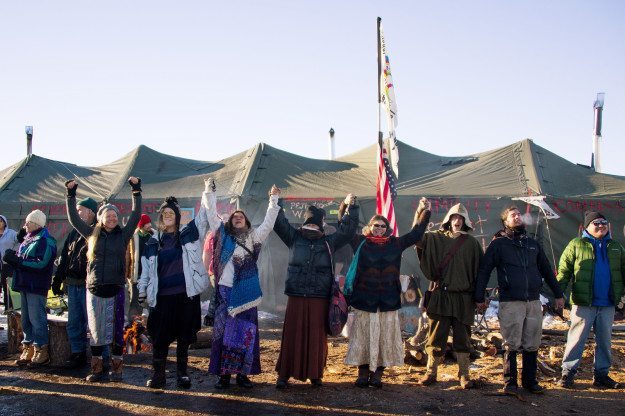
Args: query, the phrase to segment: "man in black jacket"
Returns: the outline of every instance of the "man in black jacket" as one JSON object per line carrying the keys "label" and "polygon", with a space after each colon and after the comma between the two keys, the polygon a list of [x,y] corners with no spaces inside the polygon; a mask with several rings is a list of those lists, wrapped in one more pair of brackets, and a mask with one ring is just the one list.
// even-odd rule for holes
{"label": "man in black jacket", "polygon": [[[71,368],[83,367],[87,362],[86,350],[88,346],[87,329],[86,293],[85,281],[87,272],[87,246],[85,238],[74,229],[67,236],[62,250],[58,267],[52,283],[52,290],[55,295],[62,296],[65,290],[68,296],[68,317],[67,330],[71,351],[71,355],[66,365]],[[97,202],[91,198],[81,199],[77,204],[77,208],[80,218],[89,225],[94,225],[97,211]]]}
{"label": "man in black jacket", "polygon": [[543,278],[556,297],[556,308],[561,309],[564,305],[563,294],[558,284],[551,266],[542,248],[537,241],[527,235],[521,214],[516,206],[509,206],[501,213],[501,220],[504,228],[497,233],[487,249],[479,270],[474,297],[478,310],[486,310],[485,292],[492,270],[496,267],[499,290],[499,311],[500,331],[504,341],[504,392],[510,394],[517,393],[517,367],[516,356],[518,351],[522,351],[523,370],[522,377],[522,386],[532,393],[542,393],[545,389],[539,385],[536,379],[537,365],[537,351],[541,341],[542,331],[542,307],[539,299]]}

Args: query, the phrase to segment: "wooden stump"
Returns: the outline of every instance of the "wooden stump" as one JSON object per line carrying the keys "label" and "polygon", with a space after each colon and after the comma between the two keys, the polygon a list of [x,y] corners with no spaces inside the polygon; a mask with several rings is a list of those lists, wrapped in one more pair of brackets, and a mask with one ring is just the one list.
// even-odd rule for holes
{"label": "wooden stump", "polygon": [[63,366],[69,358],[71,354],[71,350],[67,332],[67,319],[60,317],[48,315],[49,341],[50,365],[55,366]]}
{"label": "wooden stump", "polygon": [[[66,329],[67,324],[67,320],[64,318],[48,315],[49,343],[49,352],[52,366],[62,366],[66,362],[70,355],[71,351]],[[14,354],[21,352],[21,343],[23,339],[23,333],[21,323],[21,314],[17,311],[9,311],[7,316],[8,326],[8,342],[7,353]]]}
{"label": "wooden stump", "polygon": [[8,329],[8,343],[7,350],[8,354],[13,354],[21,352],[21,342],[23,338],[23,335],[21,323],[21,314],[16,311],[8,311],[7,315]]}

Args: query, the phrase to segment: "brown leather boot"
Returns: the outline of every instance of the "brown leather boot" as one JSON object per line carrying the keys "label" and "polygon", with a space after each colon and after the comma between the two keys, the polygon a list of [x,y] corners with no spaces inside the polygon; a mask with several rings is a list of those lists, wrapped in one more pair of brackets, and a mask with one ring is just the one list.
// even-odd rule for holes
{"label": "brown leather boot", "polygon": [[470,389],[474,387],[474,382],[470,378],[470,372],[469,368],[470,364],[470,357],[469,353],[456,353],[457,357],[458,367],[458,375],[460,386],[464,389]]}
{"label": "brown leather boot", "polygon": [[419,380],[419,384],[424,386],[428,386],[433,384],[437,382],[437,374],[438,366],[443,362],[443,357],[436,357],[430,354],[428,357],[426,372],[423,377]]}
{"label": "brown leather boot", "polygon": [[112,357],[111,366],[111,370],[109,374],[110,380],[110,381],[115,382],[122,382],[123,358],[120,356],[114,356]]}
{"label": "brown leather boot", "polygon": [[103,362],[102,357],[93,356],[91,360],[91,373],[86,377],[86,381],[91,382],[98,382],[103,381],[104,377],[103,366]]}
{"label": "brown leather boot", "polygon": [[23,348],[22,352],[20,356],[15,362],[15,364],[21,366],[29,364],[32,360],[33,356],[34,356],[35,348],[32,344],[23,344]]}
{"label": "brown leather boot", "polygon": [[35,345],[34,349],[34,355],[30,363],[27,365],[31,368],[48,365],[50,362],[49,349],[49,345],[44,345],[40,347]]}

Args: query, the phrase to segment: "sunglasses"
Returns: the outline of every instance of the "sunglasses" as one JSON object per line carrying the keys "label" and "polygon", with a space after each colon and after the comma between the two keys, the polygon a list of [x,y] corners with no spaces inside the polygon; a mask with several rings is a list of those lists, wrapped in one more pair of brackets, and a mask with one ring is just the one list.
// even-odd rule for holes
{"label": "sunglasses", "polygon": [[388,227],[384,224],[373,224],[373,227],[376,228],[386,228]]}
{"label": "sunglasses", "polygon": [[600,219],[602,220],[598,220],[592,221],[592,224],[596,226],[604,225],[604,226],[608,224],[608,221],[604,219]]}

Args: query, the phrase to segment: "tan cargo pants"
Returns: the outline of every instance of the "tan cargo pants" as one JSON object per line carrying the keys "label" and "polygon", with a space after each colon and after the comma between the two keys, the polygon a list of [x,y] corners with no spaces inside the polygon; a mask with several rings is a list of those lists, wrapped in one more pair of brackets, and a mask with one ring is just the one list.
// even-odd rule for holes
{"label": "tan cargo pants", "polygon": [[539,300],[533,301],[516,301],[500,302],[498,315],[500,326],[500,331],[504,341],[504,349],[511,351],[537,351],[541,341],[542,331],[542,306]]}

